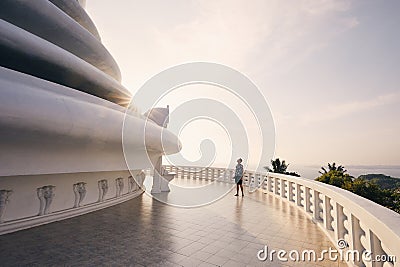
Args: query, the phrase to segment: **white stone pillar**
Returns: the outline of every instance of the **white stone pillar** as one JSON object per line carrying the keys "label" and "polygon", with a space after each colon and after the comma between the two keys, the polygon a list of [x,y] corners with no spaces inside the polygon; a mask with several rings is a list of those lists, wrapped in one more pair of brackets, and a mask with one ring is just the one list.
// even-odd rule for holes
{"label": "white stone pillar", "polygon": [[161,193],[161,178],[162,180],[161,173],[161,165],[162,157],[160,156],[154,164],[153,162],[154,167],[153,182],[151,193]]}

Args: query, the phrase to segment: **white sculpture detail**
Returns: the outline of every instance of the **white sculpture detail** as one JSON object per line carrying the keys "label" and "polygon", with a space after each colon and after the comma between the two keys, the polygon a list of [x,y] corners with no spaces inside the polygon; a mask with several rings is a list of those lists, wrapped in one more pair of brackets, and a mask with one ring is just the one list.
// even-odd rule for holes
{"label": "white sculpture detail", "polygon": [[51,213],[50,212],[50,207],[52,202],[55,195],[54,191],[55,191],[56,186],[52,185],[48,185],[38,188],[37,189],[37,195],[39,199],[40,203],[39,212],[39,216],[47,214]]}
{"label": "white sculpture detail", "polygon": [[0,223],[3,222],[3,216],[5,212],[6,207],[9,201],[9,199],[11,195],[13,192],[12,190],[0,190]]}
{"label": "white sculpture detail", "polygon": [[98,181],[99,197],[98,202],[102,202],[103,201],[105,196],[108,191],[108,181],[105,179]]}
{"label": "white sculpture detail", "polygon": [[158,194],[156,193],[166,192],[170,192],[169,183],[175,177],[175,173],[168,173],[162,166],[162,157],[160,156],[154,164],[153,187],[152,185],[152,188],[151,193]]}
{"label": "white sculpture detail", "polygon": [[128,192],[130,193],[136,191],[138,189],[138,185],[134,178],[131,176],[129,176],[128,179]]}
{"label": "white sculpture detail", "polygon": [[161,180],[160,182],[161,192],[170,192],[170,189],[169,184],[171,180],[175,178],[176,173],[171,172],[171,173],[166,170],[162,167],[161,168]]}
{"label": "white sculpture detail", "polygon": [[136,182],[139,187],[139,188],[143,188],[143,183],[145,179],[146,175],[144,171],[143,170],[139,172],[136,176]]}
{"label": "white sculpture detail", "polygon": [[123,178],[119,177],[121,178],[117,178],[116,181],[116,197],[120,197],[122,194],[124,186],[124,182]]}
{"label": "white sculpture detail", "polygon": [[73,189],[75,196],[74,208],[82,206],[81,205],[81,204],[85,197],[86,193],[86,183],[84,182],[79,182],[73,185]]}

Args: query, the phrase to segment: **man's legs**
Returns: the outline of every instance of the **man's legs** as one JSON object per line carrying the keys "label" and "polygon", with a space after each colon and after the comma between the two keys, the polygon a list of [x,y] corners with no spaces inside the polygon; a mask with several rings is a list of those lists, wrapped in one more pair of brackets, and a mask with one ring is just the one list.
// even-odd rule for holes
{"label": "man's legs", "polygon": [[242,193],[242,196],[244,196],[243,188],[242,184],[240,184],[240,188]]}
{"label": "man's legs", "polygon": [[236,187],[237,191],[235,196],[238,196],[239,190],[239,185],[237,182]]}

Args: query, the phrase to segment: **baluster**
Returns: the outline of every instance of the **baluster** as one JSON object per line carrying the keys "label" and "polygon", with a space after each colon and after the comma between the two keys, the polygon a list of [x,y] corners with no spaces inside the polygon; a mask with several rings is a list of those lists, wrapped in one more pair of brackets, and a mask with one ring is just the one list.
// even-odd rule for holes
{"label": "baluster", "polygon": [[258,183],[259,188],[264,191],[265,187],[264,179],[264,175],[260,173],[257,173],[257,177]]}
{"label": "baluster", "polygon": [[302,198],[302,196],[301,198],[302,192],[301,185],[296,183],[296,188],[295,186],[296,190],[295,188],[296,192],[296,202],[297,206],[301,206],[299,207],[303,206],[301,202]]}
{"label": "baluster", "polygon": [[[360,237],[360,241],[363,248],[368,251],[372,252],[371,245],[371,233],[372,233],[369,229],[369,228],[362,224],[361,220],[359,223],[361,228],[362,229],[364,234]],[[371,267],[374,265],[370,262],[367,262],[363,261],[366,267]]]}
{"label": "baluster", "polygon": [[278,195],[279,190],[278,186],[279,180],[279,178],[274,177],[274,194],[277,195]]}
{"label": "baluster", "polygon": [[361,229],[359,221],[353,214],[351,214],[347,217],[349,217],[351,222],[349,229],[350,242],[349,247],[353,250],[357,250],[360,254],[360,259],[354,259],[354,263],[358,266],[360,263],[361,258],[361,254],[364,250],[364,249],[361,243],[361,237],[365,234],[363,230]]}
{"label": "baluster", "polygon": [[[381,242],[377,236],[370,230],[369,232],[370,240],[370,244],[372,255],[384,255],[386,254],[382,248]],[[379,267],[383,266],[383,262],[374,262],[373,266],[375,267]]]}
{"label": "baluster", "polygon": [[268,183],[268,176],[266,175],[262,175],[262,184],[263,182],[262,187],[263,190],[269,190],[267,189]]}
{"label": "baluster", "polygon": [[351,231],[351,220],[350,215],[351,215],[342,205],[342,210],[344,218],[343,219],[343,239],[347,242],[349,249],[352,249],[353,247],[352,239],[350,235]]}
{"label": "baluster", "polygon": [[269,175],[267,178],[267,192],[273,192],[272,186],[273,178]]}
{"label": "baluster", "polygon": [[310,213],[311,211],[310,206],[311,208],[311,199],[310,188],[309,188],[305,186],[304,187],[304,208],[306,212]]}
{"label": "baluster", "polygon": [[254,184],[252,176],[252,173],[249,172],[246,174],[247,178],[245,178],[245,185],[249,186],[249,187],[253,185]]}
{"label": "baluster", "polygon": [[313,219],[317,221],[320,221],[320,217],[319,212],[320,212],[319,199],[319,192],[315,190],[313,190]]}
{"label": "baluster", "polygon": [[323,216],[324,216],[323,220],[325,229],[330,230],[328,231],[333,231],[333,229],[332,225],[333,219],[332,214],[333,208],[330,202],[331,201],[329,197],[328,196],[324,196],[324,211]]}
{"label": "baluster", "polygon": [[280,194],[281,198],[285,199],[286,194],[285,190],[286,192],[286,180],[282,179],[280,179]]}
{"label": "baluster", "polygon": [[288,200],[291,202],[295,202],[294,200],[293,187],[294,183],[290,181],[288,181]]}

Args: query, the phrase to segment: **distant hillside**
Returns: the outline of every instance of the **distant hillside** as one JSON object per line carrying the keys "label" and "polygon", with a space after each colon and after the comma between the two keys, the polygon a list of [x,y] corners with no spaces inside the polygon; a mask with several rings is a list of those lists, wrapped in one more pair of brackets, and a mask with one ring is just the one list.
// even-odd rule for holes
{"label": "distant hillside", "polygon": [[399,178],[395,178],[382,174],[368,174],[364,175],[360,175],[359,178],[363,178],[363,179],[371,181],[375,181],[382,189],[393,189],[400,188],[400,180]]}

